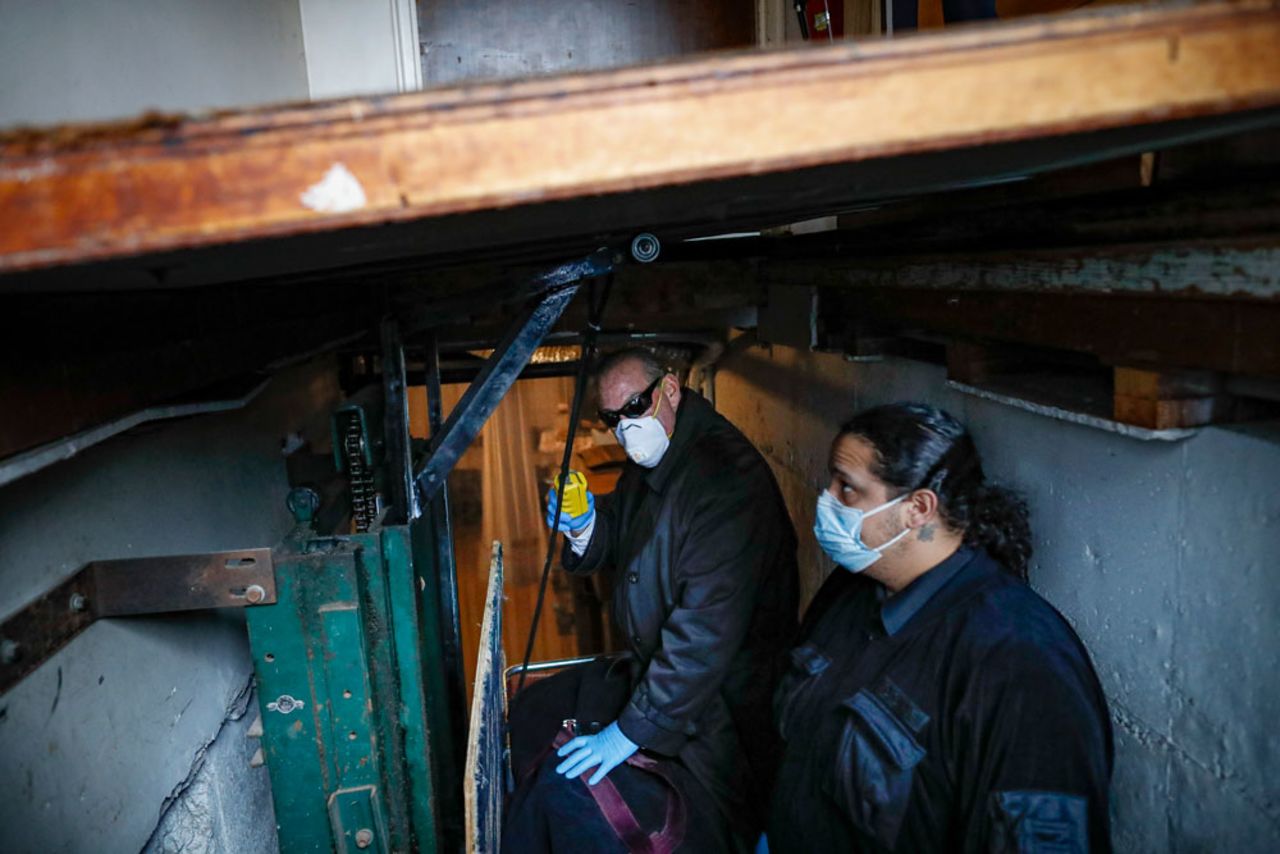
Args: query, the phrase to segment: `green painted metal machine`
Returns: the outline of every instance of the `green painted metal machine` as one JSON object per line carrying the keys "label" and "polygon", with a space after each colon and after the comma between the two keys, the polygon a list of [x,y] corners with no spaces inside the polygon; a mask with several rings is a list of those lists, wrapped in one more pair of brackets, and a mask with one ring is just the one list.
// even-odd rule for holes
{"label": "green painted metal machine", "polygon": [[[281,852],[402,852],[457,851],[472,845],[463,838],[463,759],[466,727],[457,612],[457,591],[445,485],[450,471],[575,294],[581,280],[607,275],[616,261],[613,253],[602,251],[546,271],[521,287],[529,302],[477,374],[445,422],[441,420],[439,359],[430,317],[418,322],[387,319],[382,328],[382,383],[364,388],[332,414],[334,468],[346,478],[349,507],[337,532],[316,530],[320,496],[310,489],[295,489],[288,502],[298,525],[273,551],[276,601],[248,609],[247,620],[262,712],[263,755],[270,772]],[[417,449],[409,436],[404,335],[413,335],[424,351],[431,441]]]}
{"label": "green painted metal machine", "polygon": [[440,648],[436,585],[419,573],[434,566],[435,547],[425,517],[413,522],[346,536],[318,536],[304,521],[275,552],[277,604],[248,611],[248,625],[263,713],[263,747],[270,770],[281,851],[431,851],[458,834],[458,828],[449,826],[450,809],[456,811],[459,774],[449,734],[457,722],[450,720]]}

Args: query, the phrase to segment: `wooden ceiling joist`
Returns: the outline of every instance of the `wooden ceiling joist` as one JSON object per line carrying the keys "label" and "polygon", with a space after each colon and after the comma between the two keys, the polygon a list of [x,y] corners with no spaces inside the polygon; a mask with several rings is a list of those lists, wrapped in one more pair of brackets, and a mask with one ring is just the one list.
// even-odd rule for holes
{"label": "wooden ceiling joist", "polygon": [[[786,52],[733,54],[610,72],[129,125],[55,129],[0,135],[0,273],[449,215],[963,148],[1280,107],[1280,0],[1177,7],[1111,8],[1083,15],[979,26],[914,37]],[[651,219],[675,215],[675,209],[650,211]]]}

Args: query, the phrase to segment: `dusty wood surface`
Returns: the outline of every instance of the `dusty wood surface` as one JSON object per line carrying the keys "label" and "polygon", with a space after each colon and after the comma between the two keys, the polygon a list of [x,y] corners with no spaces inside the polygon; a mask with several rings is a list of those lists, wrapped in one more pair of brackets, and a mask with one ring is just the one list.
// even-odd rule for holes
{"label": "dusty wood surface", "polygon": [[240,113],[198,120],[159,117],[129,125],[64,129],[0,136],[0,272],[366,225],[723,179],[1269,107],[1280,103],[1280,0],[1248,1],[1177,8],[1111,9],[1079,16],[987,25],[891,41],[836,45],[829,48],[722,56],[621,71]]}

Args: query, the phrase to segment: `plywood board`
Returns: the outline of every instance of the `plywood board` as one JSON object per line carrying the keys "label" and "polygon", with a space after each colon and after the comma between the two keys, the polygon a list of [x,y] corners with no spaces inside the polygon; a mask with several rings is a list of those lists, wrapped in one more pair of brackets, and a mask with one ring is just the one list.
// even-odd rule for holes
{"label": "plywood board", "polygon": [[503,566],[501,542],[494,541],[476,676],[475,689],[472,701],[464,782],[464,798],[467,850],[481,853],[498,851],[501,838],[501,820],[505,783],[503,756],[505,721],[504,694],[502,680],[506,668],[502,640]]}

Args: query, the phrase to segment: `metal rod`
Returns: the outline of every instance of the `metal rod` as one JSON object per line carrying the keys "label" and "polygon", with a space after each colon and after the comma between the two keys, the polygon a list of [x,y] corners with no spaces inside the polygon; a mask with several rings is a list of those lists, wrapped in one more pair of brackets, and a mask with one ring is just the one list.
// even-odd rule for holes
{"label": "metal rod", "polygon": [[413,488],[404,348],[395,318],[387,318],[382,322],[381,331],[383,350],[382,369],[385,413],[384,428],[386,455],[390,469],[389,486],[391,501],[383,524],[403,524],[417,518],[420,513],[416,492]]}
{"label": "metal rod", "polygon": [[541,615],[548,581],[558,540],[556,534],[562,517],[564,485],[567,481],[573,454],[573,445],[580,416],[580,411],[595,345],[595,336],[599,332],[603,313],[612,284],[612,276],[605,277],[601,288],[591,285],[588,327],[584,332],[579,370],[570,409],[565,444],[556,492],[556,505],[537,597],[523,659],[517,693],[523,689]]}
{"label": "metal rod", "polygon": [[[440,632],[443,667],[450,717],[454,722],[454,748],[456,756],[466,756],[467,715],[464,666],[461,641],[459,595],[447,481],[423,511],[429,514],[435,551]],[[424,335],[428,433],[433,440],[439,436],[443,427],[438,339],[434,331]]]}
{"label": "metal rod", "polygon": [[577,285],[571,285],[537,299],[512,325],[507,335],[486,362],[476,379],[468,388],[444,424],[425,467],[415,480],[420,500],[425,503],[433,499],[460,458],[526,365],[542,338],[558,319],[577,291]]}
{"label": "metal rod", "polygon": [[427,410],[429,437],[434,440],[440,432],[443,424],[439,347],[439,340],[436,332],[428,332],[424,336],[425,363],[424,367],[426,378]]}

